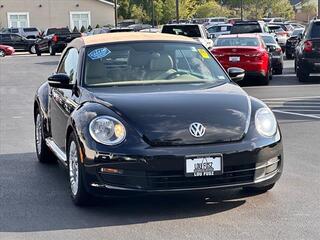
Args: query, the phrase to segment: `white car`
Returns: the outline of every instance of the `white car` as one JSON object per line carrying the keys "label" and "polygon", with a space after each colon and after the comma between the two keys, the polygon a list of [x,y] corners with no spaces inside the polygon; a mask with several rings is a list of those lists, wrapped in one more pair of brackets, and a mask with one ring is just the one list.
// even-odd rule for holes
{"label": "white car", "polygon": [[215,24],[207,26],[207,31],[209,32],[211,39],[216,38],[221,35],[231,34],[230,33],[230,29],[231,31],[232,24],[223,23],[221,24]]}
{"label": "white car", "polygon": [[213,42],[210,36],[210,35],[204,26],[200,24],[167,24],[163,26],[161,33],[163,33],[179,35],[190,37],[202,43],[207,49],[211,49],[213,46]]}

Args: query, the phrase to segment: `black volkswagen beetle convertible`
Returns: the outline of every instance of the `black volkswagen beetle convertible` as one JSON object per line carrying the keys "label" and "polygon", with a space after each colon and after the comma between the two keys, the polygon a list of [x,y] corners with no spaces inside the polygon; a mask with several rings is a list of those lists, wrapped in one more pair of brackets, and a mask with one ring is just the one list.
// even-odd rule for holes
{"label": "black volkswagen beetle convertible", "polygon": [[139,33],[115,33],[79,38],[70,43],[63,53],[56,71],[37,91],[34,103],[35,137],[37,155],[40,162],[47,163],[58,160],[68,169],[72,199],[76,205],[86,204],[91,195],[112,195],[120,193],[137,192],[143,193],[184,191],[242,187],[246,189],[263,192],[271,189],[280,177],[283,166],[283,150],[281,133],[273,113],[263,102],[247,95],[235,82],[244,78],[244,70],[237,68],[231,68],[226,72],[206,48],[192,39],[174,35]]}

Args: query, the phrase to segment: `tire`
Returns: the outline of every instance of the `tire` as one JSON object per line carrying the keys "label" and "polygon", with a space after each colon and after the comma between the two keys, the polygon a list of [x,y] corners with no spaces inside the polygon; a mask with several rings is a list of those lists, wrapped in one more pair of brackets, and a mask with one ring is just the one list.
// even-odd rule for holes
{"label": "tire", "polygon": [[35,46],[37,56],[41,56],[42,53],[41,52],[38,45]]}
{"label": "tire", "polygon": [[29,50],[29,53],[32,54],[36,54],[37,53],[36,46],[37,45],[32,45]]}
{"label": "tire", "polygon": [[74,133],[71,133],[69,138],[68,141],[67,151],[68,167],[70,187],[71,197],[74,204],[78,206],[84,206],[89,205],[91,197],[89,193],[86,191],[84,179],[84,167],[80,160],[80,149],[79,144],[76,138]]}
{"label": "tire", "polygon": [[272,78],[272,74],[270,77],[270,70],[271,72],[273,71],[269,69],[269,72],[265,75],[267,76],[262,77],[260,84],[261,85],[268,85],[271,78]]}
{"label": "tire", "polygon": [[289,60],[293,59],[293,54],[286,53],[286,59]]}
{"label": "tire", "polygon": [[245,192],[254,193],[263,193],[268,191],[272,189],[275,185],[275,183],[262,187],[257,187],[253,186],[247,187],[243,187],[243,189]]}
{"label": "tire", "polygon": [[6,55],[4,51],[2,50],[0,50],[0,57],[5,57]]}
{"label": "tire", "polygon": [[300,82],[307,82],[309,78],[309,73],[307,72],[305,72],[299,68],[297,68],[297,70],[296,74],[299,81]]}
{"label": "tire", "polygon": [[49,52],[51,56],[55,56],[56,53],[54,49],[50,43],[48,47],[49,47]]}
{"label": "tire", "polygon": [[44,136],[43,119],[43,118],[39,111],[37,111],[35,115],[35,136],[36,152],[38,159],[40,163],[52,163],[56,162],[56,158],[52,152],[46,144]]}
{"label": "tire", "polygon": [[278,68],[276,69],[275,70],[275,74],[280,75],[282,75],[283,71],[283,68]]}

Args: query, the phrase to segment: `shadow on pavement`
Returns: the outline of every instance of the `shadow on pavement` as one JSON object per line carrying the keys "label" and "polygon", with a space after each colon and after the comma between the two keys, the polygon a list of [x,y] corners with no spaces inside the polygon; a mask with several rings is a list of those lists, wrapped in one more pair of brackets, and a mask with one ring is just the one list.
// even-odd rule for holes
{"label": "shadow on pavement", "polygon": [[199,192],[178,194],[156,195],[144,195],[122,198],[96,199],[94,205],[84,208],[80,208],[73,205],[70,198],[67,177],[67,173],[57,164],[46,165],[38,163],[36,158],[35,153],[25,153],[21,154],[14,154],[0,155],[0,232],[23,232],[56,230],[90,228],[123,225],[142,223],[157,221],[191,218],[212,215],[239,207],[246,202],[245,197],[250,197],[246,193],[240,190],[229,190],[214,192]]}

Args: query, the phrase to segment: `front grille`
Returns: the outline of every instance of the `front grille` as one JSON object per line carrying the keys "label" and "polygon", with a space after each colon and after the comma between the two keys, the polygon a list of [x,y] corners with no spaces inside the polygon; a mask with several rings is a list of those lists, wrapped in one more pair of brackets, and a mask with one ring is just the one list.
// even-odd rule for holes
{"label": "front grille", "polygon": [[255,165],[246,165],[244,169],[244,166],[238,167],[228,167],[224,169],[225,172],[221,175],[212,176],[204,177],[185,177],[184,172],[182,171],[166,171],[162,172],[154,171],[147,172],[148,188],[153,189],[173,189],[177,188],[210,187],[224,185],[243,183],[252,182],[254,179]]}

